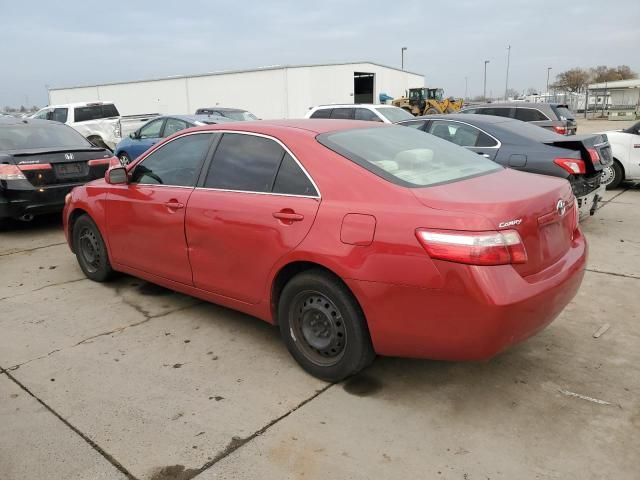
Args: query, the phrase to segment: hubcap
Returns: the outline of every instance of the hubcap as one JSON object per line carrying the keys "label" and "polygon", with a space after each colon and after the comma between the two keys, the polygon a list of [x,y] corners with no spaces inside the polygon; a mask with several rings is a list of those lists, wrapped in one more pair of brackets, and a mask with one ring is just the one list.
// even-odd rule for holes
{"label": "hubcap", "polygon": [[293,303],[291,327],[302,352],[311,362],[324,366],[336,364],[343,356],[347,340],[343,317],[340,311],[328,297],[318,292],[307,291],[299,293]]}
{"label": "hubcap", "polygon": [[95,273],[100,266],[101,258],[99,243],[97,238],[93,231],[88,228],[84,228],[80,233],[79,238],[79,249],[81,256],[88,271]]}
{"label": "hubcap", "polygon": [[120,162],[122,166],[126,166],[130,161],[128,157],[129,156],[123,155],[122,154],[119,158]]}
{"label": "hubcap", "polygon": [[615,172],[612,166],[608,166],[603,169],[602,174],[601,180],[601,184],[605,185],[605,186],[610,184],[614,181],[615,177]]}

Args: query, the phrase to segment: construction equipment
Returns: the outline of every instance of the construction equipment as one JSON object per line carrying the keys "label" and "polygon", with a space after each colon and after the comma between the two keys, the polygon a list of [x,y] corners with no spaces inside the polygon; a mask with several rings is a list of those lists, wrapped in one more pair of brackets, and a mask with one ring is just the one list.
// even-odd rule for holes
{"label": "construction equipment", "polygon": [[461,109],[463,105],[463,99],[455,99],[452,97],[444,98],[444,90],[441,88],[413,88],[408,90],[408,96],[402,97],[393,101],[393,105],[404,109],[416,116],[432,114],[452,113]]}

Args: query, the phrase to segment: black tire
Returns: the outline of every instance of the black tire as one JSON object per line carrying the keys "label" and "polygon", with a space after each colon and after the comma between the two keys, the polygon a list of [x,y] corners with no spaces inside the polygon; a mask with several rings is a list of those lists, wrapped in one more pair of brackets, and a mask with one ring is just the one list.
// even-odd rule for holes
{"label": "black tire", "polygon": [[131,163],[131,159],[126,152],[122,152],[118,154],[118,158],[122,166],[125,166]]}
{"label": "black tire", "polygon": [[112,278],[114,272],[111,266],[105,244],[101,235],[97,227],[91,218],[86,214],[79,217],[74,223],[72,235],[74,248],[78,262],[85,275],[91,280],[99,282],[104,282]]}
{"label": "black tire", "polygon": [[611,166],[607,168],[603,171],[602,182],[606,187],[607,190],[612,190],[618,188],[624,179],[624,171],[620,163],[616,160],[614,160]]}
{"label": "black tire", "polygon": [[278,303],[278,319],[282,338],[292,356],[307,372],[316,377],[329,382],[337,382],[357,373],[371,363],[375,356],[365,318],[361,308],[348,288],[338,279],[328,272],[313,269],[303,272],[292,278],[284,287]]}

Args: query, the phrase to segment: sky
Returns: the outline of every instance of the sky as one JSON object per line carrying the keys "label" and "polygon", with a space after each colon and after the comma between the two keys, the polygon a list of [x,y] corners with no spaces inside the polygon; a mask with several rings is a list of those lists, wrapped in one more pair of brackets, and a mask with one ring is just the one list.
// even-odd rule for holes
{"label": "sky", "polygon": [[135,2],[116,0],[14,1],[0,0],[0,106],[47,105],[47,86],[60,87],[269,66],[357,61],[368,61],[400,67],[402,47],[406,47],[405,69],[425,75],[427,86],[444,88],[447,96],[465,96],[465,77],[469,96],[482,95],[484,59],[490,61],[487,67],[487,94],[504,94],[508,45],[512,45],[508,85],[520,91],[530,88],[545,89],[547,67],[552,67],[551,76],[569,68],[627,64],[640,74],[640,0],[558,2],[554,1],[487,0],[481,1],[387,0],[351,1],[259,0],[227,1],[207,0]]}

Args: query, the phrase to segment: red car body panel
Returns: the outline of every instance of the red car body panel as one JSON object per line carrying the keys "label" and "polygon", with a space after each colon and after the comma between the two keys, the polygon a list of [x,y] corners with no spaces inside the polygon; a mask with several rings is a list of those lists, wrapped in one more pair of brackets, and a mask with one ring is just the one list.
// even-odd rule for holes
{"label": "red car body panel", "polygon": [[[70,220],[79,208],[93,217],[105,240],[114,269],[128,273],[175,290],[251,314],[274,324],[274,283],[281,270],[295,261],[313,263],[332,271],[348,285],[365,313],[375,351],[379,354],[453,360],[487,359],[547,326],[575,295],[581,282],[587,257],[586,240],[567,215],[556,218],[554,214],[557,200],[574,201],[567,181],[506,170],[435,187],[407,188],[390,183],[321,145],[315,138],[319,133],[352,128],[375,128],[377,124],[352,121],[308,120],[273,122],[245,122],[203,127],[197,129],[252,132],[277,138],[298,158],[319,188],[319,198],[237,192],[212,189],[109,185],[100,180],[74,190],[64,212],[65,232],[69,241]],[[418,228],[476,231],[497,231],[501,223],[516,219],[522,222],[517,226],[531,261],[519,265],[475,266],[431,259],[415,236]],[[301,218],[292,221],[274,216],[277,212],[294,213]],[[151,151],[162,147],[160,143],[128,167],[131,171]],[[126,216],[118,203],[127,201],[129,206]],[[183,208],[169,208],[167,202],[183,204]],[[196,129],[190,129],[173,136],[180,136]]]}

